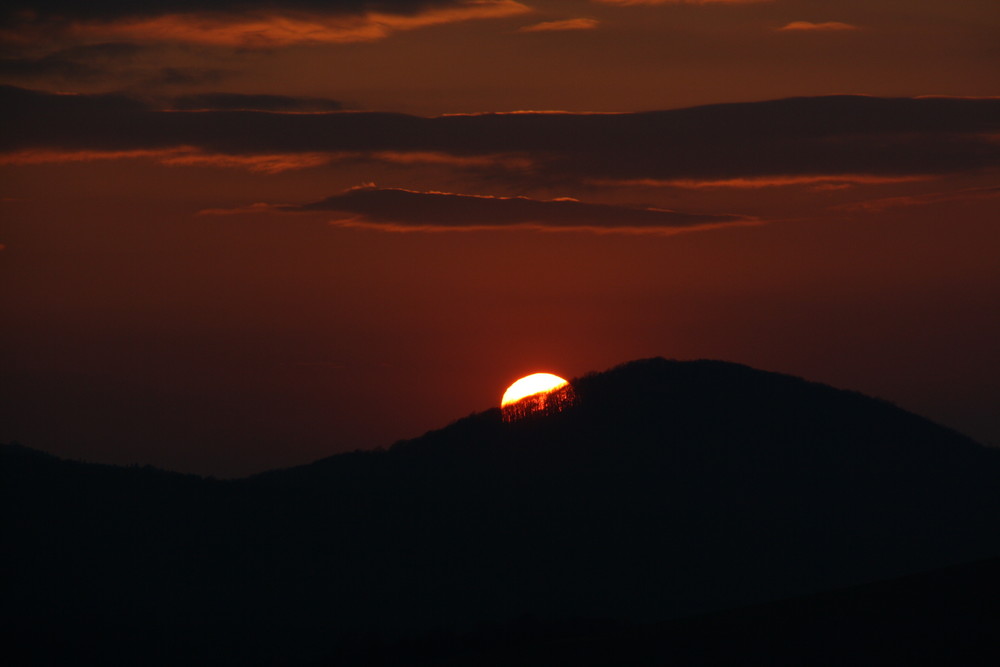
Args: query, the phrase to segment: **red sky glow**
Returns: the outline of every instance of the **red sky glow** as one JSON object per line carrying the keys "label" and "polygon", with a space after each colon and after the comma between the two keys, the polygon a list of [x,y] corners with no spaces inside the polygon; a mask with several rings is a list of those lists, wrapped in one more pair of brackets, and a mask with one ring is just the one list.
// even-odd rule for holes
{"label": "red sky glow", "polygon": [[989,0],[910,3],[899,0],[530,0],[154,1],[143,3],[19,0],[0,14],[0,266],[5,319],[0,360],[0,438],[69,457],[113,463],[138,463],[228,477],[311,461],[338,452],[389,445],[493,405],[509,379],[552,367],[569,377],[647,356],[725,359],[880,396],[987,443],[1000,446],[1000,261],[1000,78],[1000,8]]}

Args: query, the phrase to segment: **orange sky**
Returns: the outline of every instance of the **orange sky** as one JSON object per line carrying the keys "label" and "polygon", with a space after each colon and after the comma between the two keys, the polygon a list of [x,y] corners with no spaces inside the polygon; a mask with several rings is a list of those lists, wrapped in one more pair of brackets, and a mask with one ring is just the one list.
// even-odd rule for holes
{"label": "orange sky", "polygon": [[67,456],[228,476],[306,462],[339,451],[390,444],[497,403],[504,388],[521,375],[541,369],[569,377],[640,357],[721,358],[879,395],[986,442],[1000,445],[1000,308],[1000,214],[1000,53],[995,46],[1000,13],[995,2],[634,2],[321,2],[155,1],[141,9],[115,1],[82,6],[63,0],[26,0],[0,20],[0,79],[4,121],[0,137],[0,295],[5,316],[0,374],[0,438]]}

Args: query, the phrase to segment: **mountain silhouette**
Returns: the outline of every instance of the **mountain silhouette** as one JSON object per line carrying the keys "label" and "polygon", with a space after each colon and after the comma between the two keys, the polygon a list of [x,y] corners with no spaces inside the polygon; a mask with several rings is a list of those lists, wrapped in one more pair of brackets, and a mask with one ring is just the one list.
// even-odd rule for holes
{"label": "mountain silhouette", "polygon": [[[26,655],[25,664],[420,664],[488,664],[488,656],[507,656],[494,664],[614,664],[616,651],[639,662],[695,664],[712,652],[682,651],[682,638],[705,635],[719,662],[739,664],[741,655],[717,655],[718,639],[756,634],[757,663],[779,654],[768,642],[768,619],[795,618],[789,609],[812,610],[826,625],[799,627],[799,638],[830,638],[830,624],[859,619],[859,601],[882,611],[877,622],[926,645],[925,623],[909,622],[918,598],[932,609],[963,608],[966,644],[980,636],[978,607],[968,602],[981,586],[1000,593],[1000,453],[878,399],[726,362],[648,359],[572,380],[576,404],[556,414],[505,423],[495,408],[383,450],[338,455],[307,465],[231,481],[62,460],[11,444],[2,448],[4,530],[2,618],[8,638]],[[858,632],[839,646],[868,651]]]}

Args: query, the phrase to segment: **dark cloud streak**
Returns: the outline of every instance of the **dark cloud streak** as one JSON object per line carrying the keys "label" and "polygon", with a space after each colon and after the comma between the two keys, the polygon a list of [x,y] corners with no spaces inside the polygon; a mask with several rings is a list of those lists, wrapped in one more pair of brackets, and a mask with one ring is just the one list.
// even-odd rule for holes
{"label": "dark cloud streak", "polygon": [[0,77],[19,79],[54,78],[79,81],[95,79],[120,69],[145,49],[141,46],[129,43],[101,43],[96,44],[76,46],[55,51],[39,57],[21,57],[0,59]]}
{"label": "dark cloud streak", "polygon": [[923,206],[943,203],[982,200],[1000,198],[1000,186],[992,187],[970,188],[954,191],[922,193],[923,194],[891,197],[849,203],[836,206],[832,210],[842,211],[877,212],[891,208],[914,206]]}
{"label": "dark cloud streak", "polygon": [[525,155],[535,164],[531,177],[552,182],[606,179],[726,178],[798,174],[941,174],[1000,166],[1000,99],[831,97],[797,98],[764,102],[714,105],[667,111],[617,114],[531,113],[444,116],[429,118],[389,113],[342,113],[295,115],[246,111],[199,113],[162,112],[143,102],[118,95],[56,95],[3,86],[0,97],[8,131],[0,140],[0,150],[52,149],[113,151],[193,146],[207,152],[237,155],[308,152],[433,152],[457,156]]}
{"label": "dark cloud streak", "polygon": [[170,108],[178,110],[249,110],[291,112],[327,112],[341,110],[343,105],[335,100],[325,98],[295,97],[280,95],[224,93],[204,93],[179,96],[169,102]]}
{"label": "dark cloud streak", "polygon": [[144,65],[138,62],[143,54],[151,51],[153,47],[127,42],[113,42],[76,46],[59,50],[40,56],[9,57],[0,59],[0,79],[16,81],[28,85],[65,84],[78,85],[82,82],[104,81],[133,90],[175,86],[200,85],[216,83],[232,75],[234,71],[215,68],[197,67],[159,67]]}
{"label": "dark cloud streak", "polygon": [[388,11],[399,14],[413,13],[427,7],[460,4],[451,0],[177,0],[147,0],[141,3],[130,0],[99,0],[95,2],[80,2],[76,0],[20,0],[8,5],[2,14],[5,23],[21,22],[31,15],[46,19],[108,20],[125,17],[143,17],[179,13],[247,13],[274,10],[297,12],[320,12],[330,14],[357,14],[369,11]]}
{"label": "dark cloud streak", "polygon": [[401,229],[459,230],[529,226],[540,228],[571,229],[663,231],[752,222],[749,218],[732,215],[710,215],[685,213],[663,209],[589,203],[571,199],[542,200],[523,197],[497,197],[435,192],[423,192],[390,188],[361,187],[310,204],[275,207],[282,212],[305,212],[328,211],[345,214],[347,222]]}

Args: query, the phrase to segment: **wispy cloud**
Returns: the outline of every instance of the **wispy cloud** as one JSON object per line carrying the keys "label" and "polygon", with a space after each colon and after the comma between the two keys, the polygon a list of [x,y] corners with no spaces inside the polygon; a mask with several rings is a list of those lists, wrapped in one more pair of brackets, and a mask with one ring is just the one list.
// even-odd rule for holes
{"label": "wispy cloud", "polygon": [[922,206],[946,202],[976,200],[1000,198],[1000,186],[993,187],[971,188],[954,191],[927,193],[917,195],[882,198],[845,204],[834,207],[834,210],[876,212],[891,208],[915,206]]}
{"label": "wispy cloud", "polygon": [[596,29],[600,24],[599,20],[588,18],[573,18],[571,19],[548,21],[522,27],[518,29],[518,32],[542,32],[565,31],[591,30]]}
{"label": "wispy cloud", "polygon": [[186,152],[161,157],[157,161],[168,166],[182,166],[228,168],[242,169],[253,172],[274,174],[294,170],[323,166],[329,164],[332,160],[330,155],[321,153],[264,154],[244,155],[208,154],[196,152]]}
{"label": "wispy cloud", "polygon": [[58,49],[39,55],[32,44],[19,49],[15,44],[8,57],[0,58],[0,77],[6,80],[22,82],[28,85],[45,85],[58,87],[77,86],[83,83],[107,82],[134,90],[178,86],[216,84],[235,73],[231,70],[212,67],[166,66],[156,63],[156,47],[126,42],[111,42],[80,45]]}
{"label": "wispy cloud", "polygon": [[75,0],[9,0],[6,4],[5,19],[13,22],[43,20],[58,17],[69,20],[103,20],[126,17],[132,18],[189,12],[195,7],[200,11],[216,13],[258,13],[279,6],[285,11],[298,14],[322,11],[340,14],[362,14],[380,8],[398,13],[411,13],[430,6],[445,6],[457,4],[463,0],[279,0],[166,0],[144,0],[140,2],[130,2],[123,0],[95,0],[91,2],[79,2]]}
{"label": "wispy cloud", "polygon": [[192,145],[172,148],[125,150],[91,150],[29,149],[0,153],[0,165],[35,165],[127,160],[146,160],[167,166],[182,166],[238,169],[263,173],[273,173],[319,167],[340,162],[377,162],[401,165],[442,165],[465,169],[492,169],[529,170],[535,165],[530,159],[511,155],[486,155],[460,156],[434,152],[348,151],[326,152],[262,153],[243,154],[206,152]]}
{"label": "wispy cloud", "polygon": [[923,174],[888,176],[868,174],[818,174],[814,175],[779,175],[759,177],[724,179],[673,179],[667,180],[639,179],[615,181],[611,180],[594,180],[593,184],[609,186],[694,189],[755,189],[797,186],[807,186],[819,189],[838,189],[862,185],[879,185],[931,180],[936,176]]}
{"label": "wispy cloud", "polygon": [[449,23],[514,16],[532,11],[529,7],[515,0],[465,0],[460,2],[422,3],[357,3],[339,7],[321,3],[294,3],[290,6],[266,5],[238,8],[231,2],[217,8],[207,6],[191,11],[191,4],[177,3],[172,9],[167,2],[159,13],[147,11],[107,16],[82,16],[75,19],[21,26],[1,33],[10,42],[38,39],[57,33],[79,42],[118,40],[141,43],[182,43],[255,49],[310,43],[347,43],[380,40],[396,32]]}
{"label": "wispy cloud", "polygon": [[626,6],[633,5],[655,5],[678,4],[703,5],[708,4],[754,4],[772,2],[775,0],[593,0],[600,3]]}
{"label": "wispy cloud", "polygon": [[187,150],[175,157],[191,164],[237,164],[257,157],[307,155],[309,165],[344,159],[448,166],[488,170],[499,179],[524,180],[526,170],[538,185],[557,186],[584,181],[630,182],[671,187],[771,187],[789,184],[840,186],[885,179],[914,178],[994,168],[1000,161],[1000,99],[940,98],[883,98],[839,96],[714,105],[656,112],[608,114],[550,113],[488,114],[425,118],[402,114],[359,112],[297,113],[262,111],[162,111],[149,102],[121,95],[58,95],[0,85],[0,112],[6,131],[0,137],[0,153],[23,155],[32,151],[100,153],[128,157],[130,151]]}
{"label": "wispy cloud", "polygon": [[442,165],[465,168],[495,168],[517,170],[531,170],[537,165],[531,158],[521,155],[507,154],[457,155],[442,152],[426,151],[378,151],[367,153],[355,153],[351,157],[358,160],[366,160],[396,164]]}
{"label": "wispy cloud", "polygon": [[541,200],[524,197],[503,197],[375,187],[370,185],[351,189],[320,201],[307,204],[274,206],[273,210],[283,212],[333,212],[339,214],[331,223],[340,226],[373,228],[388,231],[463,231],[509,229],[557,230],[632,233],[675,233],[679,231],[737,224],[752,224],[754,220],[745,216],[696,214],[649,207],[635,207],[584,202],[570,198]]}
{"label": "wispy cloud", "polygon": [[0,165],[35,165],[127,160],[149,160],[167,166],[180,166],[234,168],[263,173],[276,173],[325,165],[335,160],[336,156],[323,153],[304,153],[236,155],[206,153],[194,147],[179,147],[175,148],[113,151],[83,150],[30,149],[0,154]]}
{"label": "wispy cloud", "polygon": [[861,28],[855,25],[841,22],[823,22],[817,23],[805,21],[794,21],[776,29],[779,31],[801,31],[824,32],[851,31],[858,30]]}
{"label": "wispy cloud", "polygon": [[128,64],[144,49],[140,46],[129,43],[99,43],[59,49],[39,56],[9,57],[0,59],[0,76],[18,80],[41,78],[52,78],[61,80],[88,81],[99,77],[112,70],[117,71]]}
{"label": "wispy cloud", "polygon": [[341,110],[344,106],[338,101],[327,98],[301,97],[267,94],[206,93],[179,96],[167,101],[168,108],[179,110],[219,110],[293,112],[327,112]]}
{"label": "wispy cloud", "polygon": [[0,165],[33,165],[139,159],[152,159],[159,162],[198,152],[196,148],[188,147],[165,149],[105,150],[84,150],[30,149],[9,152],[0,154]]}

